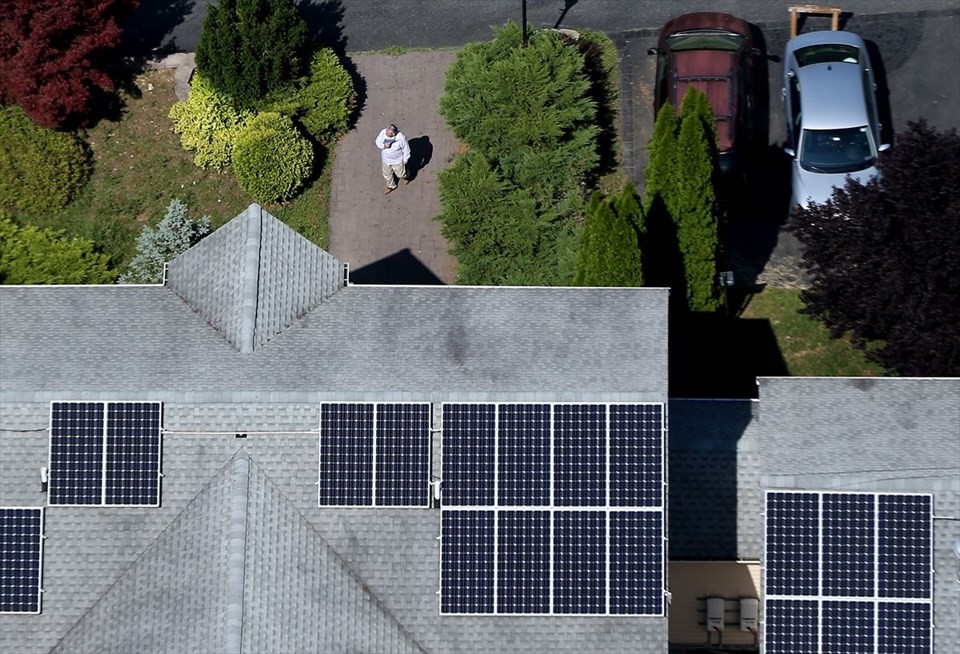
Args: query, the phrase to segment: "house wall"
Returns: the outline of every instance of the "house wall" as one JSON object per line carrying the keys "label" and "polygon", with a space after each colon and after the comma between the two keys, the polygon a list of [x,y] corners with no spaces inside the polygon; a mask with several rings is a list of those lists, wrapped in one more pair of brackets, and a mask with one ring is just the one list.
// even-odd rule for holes
{"label": "house wall", "polygon": [[[671,645],[694,645],[707,643],[705,598],[711,596],[725,597],[725,626],[721,642],[726,645],[752,645],[756,642],[753,634],[740,630],[739,598],[760,598],[760,563],[684,561],[670,561],[669,567],[670,591],[672,595],[669,615],[668,636]],[[711,643],[718,644],[718,638],[713,634]]]}

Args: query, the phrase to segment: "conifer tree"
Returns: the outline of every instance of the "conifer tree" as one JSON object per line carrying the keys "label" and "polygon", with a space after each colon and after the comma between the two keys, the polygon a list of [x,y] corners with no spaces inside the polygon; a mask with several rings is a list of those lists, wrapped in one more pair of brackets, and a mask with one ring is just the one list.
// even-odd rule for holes
{"label": "conifer tree", "polygon": [[115,82],[108,70],[109,54],[119,43],[121,32],[118,21],[136,8],[138,0],[4,0],[0,14],[0,104],[17,104],[39,125],[50,128],[71,128],[85,125],[91,122],[105,95],[115,91]]}
{"label": "conifer tree", "polygon": [[128,272],[120,276],[118,282],[124,284],[158,284],[162,282],[164,265],[191,247],[210,232],[210,216],[205,216],[198,220],[189,217],[186,204],[174,197],[169,204],[164,217],[155,228],[146,226],[137,239],[137,254],[130,264]]}
{"label": "conifer tree", "polygon": [[679,123],[673,106],[668,102],[662,106],[657,115],[653,133],[649,146],[649,162],[645,171],[646,191],[646,206],[648,210],[652,207],[657,197],[662,198],[664,205],[668,204],[667,197],[673,199],[675,184],[677,149],[677,133],[679,129]]}
{"label": "conifer tree", "polygon": [[240,108],[251,109],[270,92],[281,88],[306,72],[308,41],[308,28],[291,0],[221,0],[215,5],[210,5],[196,53],[197,68],[216,89],[232,97]]}
{"label": "conifer tree", "polygon": [[586,210],[586,220],[582,233],[574,283],[578,286],[642,286],[644,282],[639,237],[643,222],[642,211],[633,186],[628,184],[619,195],[604,198],[598,193],[593,194]]}

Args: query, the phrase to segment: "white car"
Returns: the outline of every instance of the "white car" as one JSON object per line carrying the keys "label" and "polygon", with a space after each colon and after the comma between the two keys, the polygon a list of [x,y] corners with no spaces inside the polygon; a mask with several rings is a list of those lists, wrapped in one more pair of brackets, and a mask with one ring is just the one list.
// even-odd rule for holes
{"label": "white car", "polygon": [[843,187],[848,176],[864,182],[877,175],[876,161],[879,154],[891,146],[881,142],[881,126],[878,115],[875,83],[865,43],[859,35],[843,31],[815,31],[795,37],[787,43],[783,60],[784,72],[782,93],[786,112],[787,144],[784,151],[792,158],[792,207],[827,202],[836,187]]}

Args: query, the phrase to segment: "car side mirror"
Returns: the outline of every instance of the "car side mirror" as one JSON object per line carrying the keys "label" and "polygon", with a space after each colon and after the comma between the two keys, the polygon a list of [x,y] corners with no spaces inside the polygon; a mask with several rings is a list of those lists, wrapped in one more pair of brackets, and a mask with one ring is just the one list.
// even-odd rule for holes
{"label": "car side mirror", "polygon": [[647,50],[647,54],[650,55],[660,54],[662,52],[659,48],[653,47],[652,47]]}
{"label": "car side mirror", "polygon": [[890,149],[891,148],[891,144],[887,143],[888,144],[881,144],[878,148],[878,152],[884,152]]}
{"label": "car side mirror", "polygon": [[785,154],[792,158],[795,158],[796,154],[795,150],[792,148],[788,147],[784,147],[783,150]]}

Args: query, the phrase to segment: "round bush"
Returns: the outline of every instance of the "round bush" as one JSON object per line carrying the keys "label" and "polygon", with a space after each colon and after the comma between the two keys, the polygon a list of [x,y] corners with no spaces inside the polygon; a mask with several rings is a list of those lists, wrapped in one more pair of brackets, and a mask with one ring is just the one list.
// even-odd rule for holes
{"label": "round bush", "polygon": [[286,200],[292,198],[312,172],[313,158],[313,145],[302,136],[290,118],[275,112],[265,112],[260,114],[241,130],[233,145],[233,170],[242,188],[259,202],[268,203]]}
{"label": "round bush", "polygon": [[341,64],[338,55],[331,49],[325,48],[315,52],[310,65],[310,75],[271,95],[265,104],[265,110],[278,112],[296,119],[307,134],[319,143],[324,144],[334,140],[347,131],[352,116],[356,106],[357,96],[350,75]]}
{"label": "round bush", "polygon": [[253,115],[249,112],[236,110],[228,96],[216,90],[202,75],[195,73],[191,82],[190,94],[187,100],[175,103],[168,114],[174,123],[173,130],[181,135],[181,145],[185,150],[197,152],[194,162],[198,167],[222,169],[230,163],[233,144],[238,134]]}
{"label": "round bush", "polygon": [[76,134],[43,128],[33,123],[18,106],[0,107],[0,205],[24,214],[36,214],[60,211],[74,198],[89,180],[91,172],[90,156],[84,143]]}

